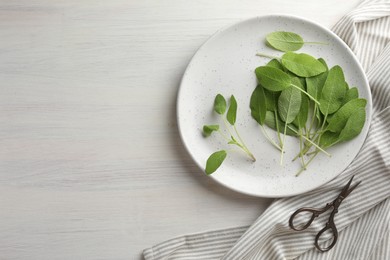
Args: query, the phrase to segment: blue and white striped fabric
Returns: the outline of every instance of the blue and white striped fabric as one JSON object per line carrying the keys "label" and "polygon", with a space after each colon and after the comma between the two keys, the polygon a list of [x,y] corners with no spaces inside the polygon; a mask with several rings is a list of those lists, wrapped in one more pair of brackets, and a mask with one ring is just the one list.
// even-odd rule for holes
{"label": "blue and white striped fabric", "polygon": [[[354,11],[344,17],[334,26],[333,31],[341,37],[351,48],[360,60],[367,73],[373,97],[374,113],[368,137],[361,151],[350,167],[334,180],[318,189],[303,195],[275,200],[269,208],[249,227],[242,227],[203,233],[176,238],[162,243],[144,251],[145,260],[167,259],[222,259],[226,260],[249,259],[318,259],[353,260],[360,259],[379,260],[390,259],[390,61],[390,1],[363,1]],[[304,206],[321,207],[336,197],[342,188],[354,174],[356,181],[362,180],[362,184],[342,204],[342,210],[336,215],[335,220],[339,233],[339,238],[335,248],[323,254],[314,248],[314,237],[321,228],[328,216],[324,215],[309,228],[302,232],[293,232],[288,225],[288,218],[297,209]]]}

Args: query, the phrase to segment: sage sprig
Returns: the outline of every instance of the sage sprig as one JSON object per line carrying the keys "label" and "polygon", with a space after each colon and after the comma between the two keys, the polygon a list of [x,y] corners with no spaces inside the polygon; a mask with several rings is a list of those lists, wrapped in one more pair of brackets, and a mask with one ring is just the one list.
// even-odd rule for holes
{"label": "sage sprig", "polygon": [[[230,105],[227,109],[227,103],[225,99],[221,94],[217,94],[214,100],[214,111],[220,115],[226,129],[230,137],[229,137],[221,131],[219,125],[203,125],[203,135],[206,137],[210,136],[213,132],[217,132],[226,140],[228,145],[234,145],[244,152],[250,157],[252,161],[256,161],[255,157],[249,150],[242,139],[235,125],[237,116],[237,110],[238,106],[235,97],[232,95],[230,98]],[[226,158],[229,150],[222,150],[212,153],[207,160],[206,165],[205,172],[209,175],[213,173],[221,166],[223,162]],[[226,108],[227,110],[226,116],[225,116]]]}

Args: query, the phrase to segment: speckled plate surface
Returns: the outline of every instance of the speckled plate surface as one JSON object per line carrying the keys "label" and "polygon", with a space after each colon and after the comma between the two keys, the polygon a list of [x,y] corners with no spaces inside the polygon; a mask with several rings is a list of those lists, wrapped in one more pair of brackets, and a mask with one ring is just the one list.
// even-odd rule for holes
{"label": "speckled plate surface", "polygon": [[[219,93],[227,97],[234,93],[238,103],[237,127],[244,141],[258,160],[254,163],[247,159],[244,154],[236,153],[229,153],[225,161],[219,169],[210,176],[218,182],[236,191],[255,196],[266,197],[282,197],[300,194],[316,188],[331,180],[347,168],[358,153],[362,146],[367,134],[372,111],[371,96],[366,77],[358,61],[345,43],[329,30],[313,22],[297,17],[282,15],[270,15],[250,19],[232,25],[217,32],[196,52],[184,74],[178,96],[177,111],[178,123],[181,136],[186,148],[199,167],[204,171],[206,162],[210,154],[218,150],[230,148],[219,134],[214,134],[206,139],[202,135],[202,127],[206,124],[218,124],[222,122],[213,110],[213,103],[215,95]],[[287,137],[285,158],[283,166],[279,164],[280,152],[271,146],[264,137],[259,126],[250,116],[249,102],[250,96],[256,85],[255,68],[266,63],[268,59],[254,56],[258,52],[279,56],[283,53],[273,50],[265,45],[265,37],[268,33],[279,30],[297,32],[307,41],[316,41],[330,43],[326,45],[305,45],[299,52],[308,53],[318,58],[323,57],[327,62],[329,67],[339,65],[343,68],[346,79],[350,86],[355,86],[359,89],[360,97],[368,99],[366,123],[362,133],[353,140],[336,146],[328,150],[333,156],[330,158],[320,153],[306,170],[299,177],[295,177],[296,172],[300,169],[300,162],[291,160],[299,150],[299,145],[295,138]]]}

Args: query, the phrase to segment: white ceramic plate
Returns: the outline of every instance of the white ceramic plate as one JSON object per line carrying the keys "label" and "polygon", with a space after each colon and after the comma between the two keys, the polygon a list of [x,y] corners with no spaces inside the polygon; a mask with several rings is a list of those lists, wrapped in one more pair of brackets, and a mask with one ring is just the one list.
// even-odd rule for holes
{"label": "white ceramic plate", "polygon": [[[348,167],[361,148],[368,132],[372,109],[371,96],[367,80],[360,64],[345,43],[329,30],[313,22],[297,17],[282,15],[269,15],[242,21],[219,31],[203,44],[192,59],[185,72],[181,84],[178,96],[177,112],[179,129],[183,141],[189,153],[200,168],[204,171],[206,162],[209,155],[218,150],[230,148],[218,133],[206,138],[202,137],[202,127],[206,124],[222,124],[217,115],[213,110],[213,104],[216,94],[220,93],[227,98],[233,93],[238,101],[237,127],[244,141],[258,160],[253,164],[244,154],[230,152],[220,168],[210,176],[223,185],[236,191],[251,195],[263,197],[283,197],[304,193],[322,185],[331,180]],[[297,52],[304,52],[318,58],[322,56],[327,62],[329,67],[339,65],[343,68],[346,79],[350,86],[358,87],[360,97],[368,99],[366,123],[361,134],[353,140],[336,146],[328,150],[332,155],[331,159],[321,152],[300,176],[295,176],[301,166],[299,161],[292,162],[292,158],[297,154],[299,147],[296,138],[287,137],[285,158],[283,166],[279,164],[280,152],[270,145],[263,135],[258,124],[250,116],[249,102],[250,96],[256,85],[255,68],[266,64],[269,60],[254,55],[259,52],[280,56],[282,53],[265,46],[265,37],[268,33],[281,30],[299,33],[307,41],[314,41],[330,43],[326,45],[306,45]],[[271,134],[275,133],[270,129]]]}

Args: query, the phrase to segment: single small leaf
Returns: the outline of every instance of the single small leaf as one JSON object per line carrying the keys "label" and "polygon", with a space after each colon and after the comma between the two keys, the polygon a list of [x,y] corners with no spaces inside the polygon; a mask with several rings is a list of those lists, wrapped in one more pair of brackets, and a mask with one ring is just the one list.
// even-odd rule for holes
{"label": "single small leaf", "polygon": [[300,109],[298,114],[294,120],[293,123],[299,128],[304,128],[307,122],[308,118],[309,104],[309,100],[305,94],[301,93],[302,97]]}
{"label": "single small leaf", "polygon": [[[305,90],[304,86],[306,85],[302,84],[302,83],[299,77],[295,76],[292,76],[291,80],[292,84],[293,84],[303,90]],[[302,91],[301,94],[304,94]]]}
{"label": "single small leaf", "polygon": [[294,51],[298,50],[302,47],[304,43],[302,37],[296,33],[290,32],[281,31],[277,31],[275,32],[270,33],[266,36],[266,40],[269,45],[277,50],[284,51],[284,52],[289,51]]}
{"label": "single small leaf", "polygon": [[301,91],[295,88],[290,88],[283,90],[279,97],[278,102],[278,107],[279,115],[282,121],[288,124],[292,122],[298,114],[300,109],[301,103]]}
{"label": "single small leaf", "polygon": [[356,99],[359,97],[358,89],[355,87],[348,89],[348,91],[347,91],[343,100],[343,104],[345,104],[351,100]]}
{"label": "single small leaf", "polygon": [[[309,101],[307,96],[302,91],[301,94],[301,104],[298,115],[295,118],[293,122],[293,124],[297,126],[299,128],[303,128],[306,124],[308,117],[309,105]],[[292,84],[293,84],[304,90],[304,86],[301,83],[299,79],[300,78],[295,77],[293,78],[292,79]]]}
{"label": "single small leaf", "polygon": [[306,89],[306,83],[305,79],[306,79],[305,77],[301,77],[293,73],[286,69],[284,71],[292,78],[297,78],[302,86],[303,86],[303,89]]}
{"label": "single small leaf", "polygon": [[356,112],[357,109],[361,108],[365,108],[367,102],[366,99],[353,99],[344,105],[337,111],[334,113],[332,117],[328,120],[329,125],[328,123],[327,130],[328,130],[332,132],[341,132],[345,126],[351,115]]}
{"label": "single small leaf", "polygon": [[231,140],[227,143],[230,144],[237,144],[237,142],[232,140]]}
{"label": "single small leaf", "polygon": [[328,66],[326,62],[323,58],[318,58],[318,62],[319,60],[326,68],[326,70],[328,70]]}
{"label": "single small leaf", "polygon": [[266,110],[269,111],[275,111],[277,108],[277,101],[280,94],[280,92],[276,92],[267,90],[268,89],[263,88],[264,90],[265,95],[266,99]]}
{"label": "single small leaf", "polygon": [[305,79],[306,78],[300,77],[291,72],[285,68],[283,66],[277,59],[272,59],[272,60],[268,62],[266,66],[268,66],[276,68],[281,70],[288,74],[288,75],[292,77],[296,77],[299,78],[300,82],[301,82],[302,86],[306,86]]}
{"label": "single small leaf", "polygon": [[[343,101],[341,103],[340,107],[342,107],[345,103],[344,104],[346,94],[349,89],[349,86],[347,82],[345,82],[345,91]],[[329,114],[328,113],[327,118],[328,123],[334,115],[334,113],[333,114]],[[336,113],[338,111],[337,109]]]}
{"label": "single small leaf", "polygon": [[[280,92],[271,91],[265,88],[263,88],[265,93],[266,98],[266,102],[267,110],[270,111],[274,111],[276,110],[277,102]],[[276,59],[273,59],[265,65],[271,67],[284,71],[285,69],[280,62]]]}
{"label": "single small leaf", "polygon": [[222,151],[218,151],[212,154],[211,154],[206,163],[206,167],[205,171],[207,175],[209,175],[216,171],[218,169],[225,159],[227,155],[227,152],[224,150],[220,150]]}
{"label": "single small leaf", "polygon": [[206,138],[207,137],[211,135],[213,131],[218,131],[219,129],[219,125],[204,125],[203,128],[203,134]]}
{"label": "single small leaf", "polygon": [[[306,78],[306,84],[307,92],[317,100],[321,100],[321,95],[322,89],[327,78],[328,72],[328,67],[324,59],[320,58],[317,60],[319,61],[326,67],[326,71],[316,76]],[[317,125],[321,125],[323,121],[324,118],[317,106],[316,105],[315,114],[316,112]]]}
{"label": "single small leaf", "polygon": [[293,73],[301,77],[310,77],[315,76],[322,73],[326,71],[326,67],[319,61],[313,57],[305,53],[301,53],[287,52],[282,57],[281,64],[287,69]]}
{"label": "single small leaf", "polygon": [[321,92],[320,105],[320,110],[322,114],[326,116],[335,112],[339,109],[342,104],[345,94],[345,81],[343,72],[340,66],[335,66],[329,70],[328,75]]}
{"label": "single small leaf", "polygon": [[220,94],[219,94],[215,97],[214,104],[214,109],[216,113],[221,114],[221,115],[225,113],[226,109],[226,101],[224,97]]}
{"label": "single small leaf", "polygon": [[237,107],[237,103],[235,97],[232,95],[230,99],[230,105],[227,114],[226,119],[227,117],[228,122],[232,125],[234,125],[236,121]]}
{"label": "single small leaf", "polygon": [[227,143],[230,144],[238,145],[239,147],[243,147],[242,146],[234,137],[235,136],[231,136],[231,140]]}
{"label": "single small leaf", "polygon": [[317,106],[316,113],[316,124],[319,129],[322,125],[324,120],[324,116],[320,111],[318,107]]}
{"label": "single small leaf", "polygon": [[346,93],[349,89],[349,86],[347,82],[345,82],[344,86],[345,88]]}
{"label": "single small leaf", "polygon": [[254,119],[261,125],[265,124],[264,123],[267,109],[266,99],[266,96],[264,90],[264,88],[260,85],[258,85],[253,92],[250,99],[250,104],[251,114]]}
{"label": "single small leaf", "polygon": [[338,143],[339,141],[339,133],[334,133],[328,131],[321,135],[320,143],[320,147],[324,149],[328,148]]}
{"label": "single small leaf", "polygon": [[290,76],[281,70],[273,67],[267,66],[262,66],[257,68],[256,68],[255,72],[258,80],[261,85],[265,88],[271,91],[280,91],[290,87],[291,83],[291,79]]}
{"label": "single small leaf", "polygon": [[[306,82],[307,92],[316,99],[319,100],[320,100],[320,95],[322,91],[322,89],[327,78],[328,73],[327,69],[326,71],[316,76],[306,78]],[[323,63],[324,62],[322,58],[318,59],[318,60],[326,66],[326,63]]]}
{"label": "single small leaf", "polygon": [[365,123],[365,116],[366,118],[365,108],[361,107],[360,107],[350,116],[344,128],[341,132],[339,136],[339,138],[340,142],[347,141],[348,141],[354,138],[359,135]]}
{"label": "single small leaf", "polygon": [[[272,129],[278,131],[277,127],[276,120],[278,120],[278,124],[279,126],[283,126],[285,124],[280,119],[275,117],[275,112],[268,111],[266,112],[265,125],[266,125]],[[289,124],[286,130],[286,134],[290,136],[297,136],[297,134],[293,131],[291,129],[298,131],[294,125],[290,124]]]}
{"label": "single small leaf", "polygon": [[285,70],[285,69],[281,63],[278,61],[280,60],[274,59],[270,60],[266,65],[267,66],[279,69],[283,71]]}
{"label": "single small leaf", "polygon": [[304,77],[294,76],[299,80],[301,87],[302,85],[302,89],[305,90],[307,89],[306,84],[306,78]]}

